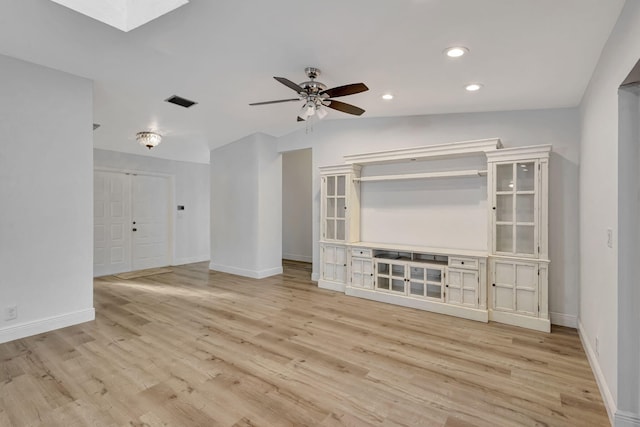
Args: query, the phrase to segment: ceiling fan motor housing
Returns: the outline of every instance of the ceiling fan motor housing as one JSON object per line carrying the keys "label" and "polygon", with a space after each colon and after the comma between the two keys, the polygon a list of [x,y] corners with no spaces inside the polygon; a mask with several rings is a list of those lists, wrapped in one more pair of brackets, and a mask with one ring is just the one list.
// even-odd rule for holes
{"label": "ceiling fan motor housing", "polygon": [[311,95],[316,95],[320,92],[327,89],[326,85],[320,82],[316,82],[315,79],[321,74],[320,69],[313,67],[305,67],[305,72],[310,80],[299,84],[303,90],[302,95],[308,98],[310,94]]}
{"label": "ceiling fan motor housing", "polygon": [[314,79],[318,77],[321,73],[320,69],[313,67],[306,67],[305,70],[306,75],[307,73],[308,78],[313,80]]}

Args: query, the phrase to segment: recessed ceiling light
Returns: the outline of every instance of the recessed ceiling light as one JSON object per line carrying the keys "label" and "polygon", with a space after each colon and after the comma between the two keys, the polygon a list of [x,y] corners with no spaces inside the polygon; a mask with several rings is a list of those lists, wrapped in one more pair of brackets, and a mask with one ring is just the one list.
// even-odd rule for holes
{"label": "recessed ceiling light", "polygon": [[467,91],[474,92],[480,90],[483,86],[482,84],[476,83],[472,83],[467,85],[466,84],[465,88]]}
{"label": "recessed ceiling light", "polygon": [[459,46],[455,46],[457,47],[450,47],[446,49],[445,49],[444,53],[449,57],[453,58],[457,58],[462,56],[469,52],[469,49],[465,47]]}
{"label": "recessed ceiling light", "polygon": [[387,100],[391,100],[395,97],[391,94],[389,93],[382,95],[382,99]]}

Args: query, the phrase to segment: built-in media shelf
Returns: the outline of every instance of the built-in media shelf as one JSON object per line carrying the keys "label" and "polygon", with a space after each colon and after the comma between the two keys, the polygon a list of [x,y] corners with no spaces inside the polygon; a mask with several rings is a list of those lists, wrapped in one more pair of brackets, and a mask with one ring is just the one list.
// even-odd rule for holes
{"label": "built-in media shelf", "polygon": [[357,182],[386,181],[402,180],[423,179],[459,177],[468,177],[487,176],[487,170],[461,170],[459,171],[453,171],[431,172],[408,174],[383,175],[377,176],[367,176],[353,179]]}
{"label": "built-in media shelf", "polygon": [[[548,168],[550,145],[510,148],[503,148],[499,139],[494,138],[349,155],[343,157],[346,164],[321,167],[321,267],[319,287],[343,292],[348,295],[486,322],[490,320],[550,332],[548,305]],[[361,233],[361,205],[360,187],[362,182],[399,181],[448,178],[468,188],[469,184],[487,188],[488,232],[486,247],[481,249],[428,247],[428,240],[421,246],[411,246],[390,242],[375,243],[359,241]],[[431,218],[429,210],[442,208],[426,202],[421,206],[411,203],[411,209],[423,209],[426,218]],[[415,161],[430,163],[426,168],[407,167]],[[481,180],[456,180],[455,177],[487,177]],[[404,227],[402,222],[388,221],[388,227]],[[451,221],[459,220],[454,209]],[[437,221],[430,219],[430,226],[437,226]],[[479,155],[485,159],[476,164]],[[400,170],[405,173],[389,174]]]}
{"label": "built-in media shelf", "polygon": [[396,260],[402,260],[416,262],[424,262],[434,264],[438,264],[447,265],[448,261],[448,256],[412,252],[392,251],[387,250],[375,249],[373,252],[373,258]]}
{"label": "built-in media shelf", "polygon": [[[456,316],[479,321],[488,322],[486,287],[487,265],[488,253],[481,251],[458,250],[395,244],[355,242],[350,244],[338,245],[326,243],[321,243],[321,253],[322,265],[319,286],[326,289],[342,291],[348,295]],[[336,258],[337,253],[345,254]],[[343,273],[336,274],[341,268]]]}

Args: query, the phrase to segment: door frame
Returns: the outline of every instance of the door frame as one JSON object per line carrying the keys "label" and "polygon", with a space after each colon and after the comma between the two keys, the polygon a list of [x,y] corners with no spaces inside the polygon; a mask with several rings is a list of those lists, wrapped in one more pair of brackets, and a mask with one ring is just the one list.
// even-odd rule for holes
{"label": "door frame", "polygon": [[[169,193],[168,198],[169,205],[168,208],[169,215],[168,216],[168,259],[169,265],[174,265],[176,248],[175,244],[176,226],[175,218],[176,214],[173,207],[176,206],[175,175],[163,173],[143,171],[132,169],[124,169],[97,166],[93,168],[94,172],[120,173],[126,175],[138,175],[159,177],[167,179]],[[132,240],[130,240],[130,254],[132,254]],[[92,244],[95,248],[95,242],[93,242],[93,233],[92,235]],[[129,197],[133,197],[132,192]],[[131,199],[129,204],[132,206]],[[92,197],[95,197],[92,192]]]}

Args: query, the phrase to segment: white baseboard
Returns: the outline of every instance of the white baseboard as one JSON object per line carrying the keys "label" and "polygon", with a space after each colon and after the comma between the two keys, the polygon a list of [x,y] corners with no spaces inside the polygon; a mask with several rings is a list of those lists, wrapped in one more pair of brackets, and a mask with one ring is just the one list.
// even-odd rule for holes
{"label": "white baseboard", "polygon": [[611,424],[615,426],[614,421],[617,410],[616,404],[614,400],[603,373],[600,367],[598,359],[591,345],[591,341],[584,330],[582,323],[578,319],[578,332],[584,349],[604,402],[608,415]]}
{"label": "white baseboard", "polygon": [[197,263],[201,262],[210,261],[210,256],[208,255],[200,255],[202,256],[191,257],[181,258],[175,259],[172,265],[177,266],[187,264]]}
{"label": "white baseboard", "polygon": [[94,320],[95,318],[95,312],[94,308],[88,309],[37,320],[13,326],[0,330],[0,343],[3,343],[54,330]]}
{"label": "white baseboard", "polygon": [[284,273],[282,266],[261,270],[252,270],[246,269],[230,266],[221,265],[213,263],[210,263],[209,268],[211,270],[252,278],[256,279],[260,279]]}
{"label": "white baseboard", "polygon": [[289,260],[312,263],[312,256],[301,255],[297,254],[293,254],[283,253],[282,258],[286,260]]}
{"label": "white baseboard", "polygon": [[311,281],[316,282],[318,282],[320,277],[320,274],[318,273],[312,273],[311,277]]}
{"label": "white baseboard", "polygon": [[577,316],[562,313],[550,312],[550,316],[551,324],[561,326],[569,327],[573,328],[577,328],[578,326]]}
{"label": "white baseboard", "polygon": [[640,427],[640,414],[634,414],[629,412],[621,411],[617,411],[615,415],[615,427]]}

